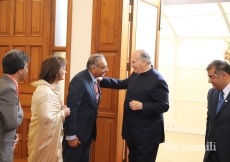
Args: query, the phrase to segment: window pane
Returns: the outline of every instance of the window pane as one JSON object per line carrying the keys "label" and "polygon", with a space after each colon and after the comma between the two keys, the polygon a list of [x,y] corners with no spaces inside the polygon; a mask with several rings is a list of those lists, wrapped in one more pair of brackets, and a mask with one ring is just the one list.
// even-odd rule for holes
{"label": "window pane", "polygon": [[68,4],[68,0],[56,0],[56,12],[55,29],[55,43],[54,43],[56,47],[66,47],[66,43],[67,29],[67,12]]}
{"label": "window pane", "polygon": [[157,15],[157,8],[144,2],[138,0],[137,22],[136,41],[136,49],[145,49],[150,55],[152,60],[152,64],[154,65],[155,53],[156,37],[156,33]]}

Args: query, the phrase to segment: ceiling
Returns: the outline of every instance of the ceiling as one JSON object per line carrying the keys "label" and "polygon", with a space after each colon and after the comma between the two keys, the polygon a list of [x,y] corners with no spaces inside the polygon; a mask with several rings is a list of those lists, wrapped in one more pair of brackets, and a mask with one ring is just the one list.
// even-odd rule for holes
{"label": "ceiling", "polygon": [[[225,0],[221,0],[222,2],[216,2],[219,0],[163,0],[162,4],[161,17],[161,36],[178,37],[221,37],[230,37],[230,4],[229,0],[226,0],[229,2],[223,2]],[[207,3],[201,3],[193,4],[197,1],[202,2],[209,2]],[[214,1],[216,3],[210,3]],[[181,2],[183,4],[178,4]],[[163,4],[167,3],[167,5]],[[190,2],[193,1],[193,3]],[[168,5],[173,4],[174,5]]]}
{"label": "ceiling", "polygon": [[174,5],[189,4],[193,4],[208,3],[212,3],[225,2],[229,2],[229,0],[161,0],[163,6],[164,5]]}

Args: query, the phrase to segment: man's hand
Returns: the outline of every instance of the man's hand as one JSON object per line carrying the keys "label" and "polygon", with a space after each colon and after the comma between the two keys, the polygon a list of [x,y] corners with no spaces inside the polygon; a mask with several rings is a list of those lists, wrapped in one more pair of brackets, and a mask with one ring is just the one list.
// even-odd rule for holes
{"label": "man's hand", "polygon": [[61,109],[63,112],[64,110],[65,117],[69,116],[70,114],[70,108],[69,108],[65,105],[63,105]]}
{"label": "man's hand", "polygon": [[131,100],[133,101],[129,102],[129,105],[132,110],[142,110],[143,108],[143,106],[141,102],[135,100]]}
{"label": "man's hand", "polygon": [[15,148],[17,143],[19,140],[18,134],[16,134],[15,137],[15,139],[12,146]]}
{"label": "man's hand", "polygon": [[76,138],[72,140],[68,140],[68,145],[71,147],[77,147],[79,143],[80,145],[81,143],[77,137]]}
{"label": "man's hand", "polygon": [[97,77],[97,81],[99,81],[99,82],[103,80],[103,77]]}

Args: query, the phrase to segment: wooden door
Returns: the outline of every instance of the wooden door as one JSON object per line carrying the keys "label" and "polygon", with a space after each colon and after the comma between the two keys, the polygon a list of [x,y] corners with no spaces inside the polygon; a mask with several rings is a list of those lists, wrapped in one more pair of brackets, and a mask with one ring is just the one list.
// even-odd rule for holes
{"label": "wooden door", "polygon": [[[123,0],[93,0],[93,13],[92,44],[91,53],[102,53],[106,58],[108,64],[109,70],[105,75],[111,77],[119,78],[120,67],[121,45],[122,14],[122,10]],[[93,142],[91,154],[91,162],[114,162],[116,161],[121,162],[121,159],[118,160],[118,154],[122,153],[121,134],[121,125],[122,115],[118,109],[119,92],[118,90],[106,89],[102,88],[102,98],[98,112],[97,127],[97,139],[95,143]]]}
{"label": "wooden door", "polygon": [[[49,0],[0,0],[0,61],[6,52],[12,49],[22,50],[27,53],[30,57],[29,67],[29,71],[24,81],[19,83],[20,96],[20,100],[24,111],[24,119],[22,124],[17,130],[20,140],[17,145],[14,151],[15,161],[27,161],[28,154],[27,147],[28,135],[28,131],[31,115],[30,109],[31,105],[31,100],[32,94],[35,88],[30,85],[30,83],[37,80],[38,78],[40,66],[42,61],[51,55],[50,52],[50,24],[51,6]],[[0,75],[2,75],[2,66],[0,69]]]}

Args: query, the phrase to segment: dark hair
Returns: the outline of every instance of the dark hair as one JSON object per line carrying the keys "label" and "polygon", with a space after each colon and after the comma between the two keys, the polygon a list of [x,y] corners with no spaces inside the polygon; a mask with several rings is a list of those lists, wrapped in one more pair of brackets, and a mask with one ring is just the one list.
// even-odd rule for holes
{"label": "dark hair", "polygon": [[150,65],[152,63],[150,55],[144,50],[141,49],[140,52],[140,57],[142,60],[146,60]]}
{"label": "dark hair", "polygon": [[12,50],[10,51],[4,55],[3,60],[2,58],[2,63],[3,73],[6,74],[14,74],[20,69],[24,69],[24,68],[26,64],[29,60],[29,56],[25,53],[22,51],[16,50]]}
{"label": "dark hair", "polygon": [[219,75],[221,71],[223,71],[230,75],[230,66],[227,62],[220,60],[215,60],[213,61],[207,66],[206,70],[209,70],[215,68],[215,69],[214,73],[218,75],[218,73]]}
{"label": "dark hair", "polygon": [[89,58],[86,65],[86,68],[89,69],[93,66],[98,66],[98,61],[102,59],[106,59],[105,58],[102,54],[92,54]]}
{"label": "dark hair", "polygon": [[56,77],[59,73],[59,71],[62,67],[66,66],[66,60],[64,58],[56,56],[51,56],[53,57],[48,58],[42,62],[42,64],[40,70],[39,79],[42,79],[46,81],[51,84],[55,81]]}

